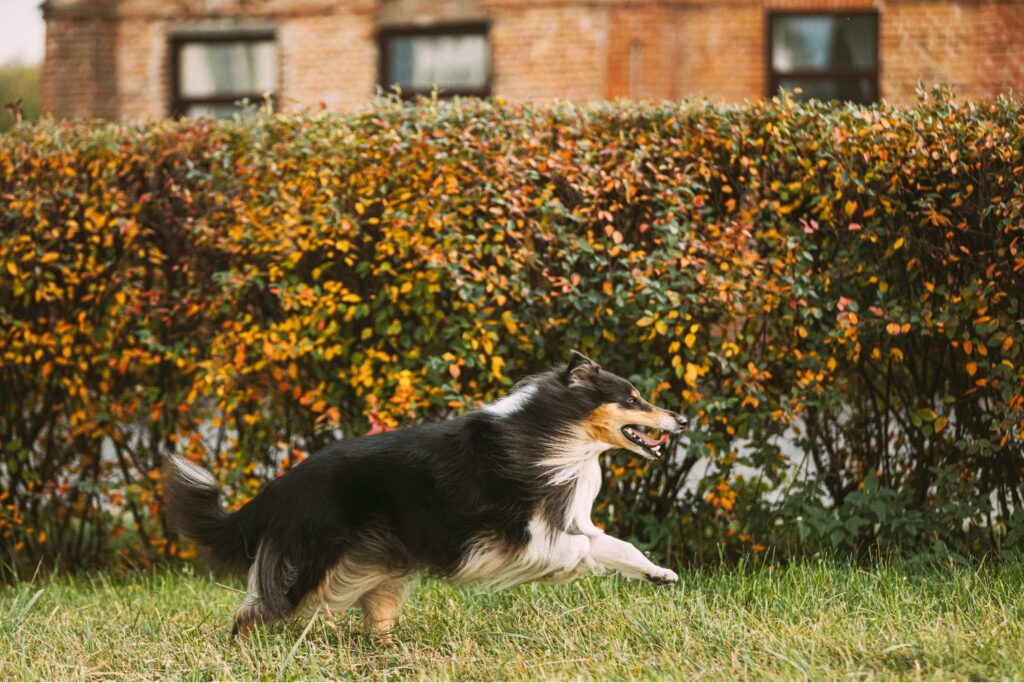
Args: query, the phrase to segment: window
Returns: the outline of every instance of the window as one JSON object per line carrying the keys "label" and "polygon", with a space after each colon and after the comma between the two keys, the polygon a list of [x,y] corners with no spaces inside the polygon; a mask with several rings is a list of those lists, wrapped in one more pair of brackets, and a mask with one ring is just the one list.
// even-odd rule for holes
{"label": "window", "polygon": [[176,39],[172,47],[173,71],[173,92],[172,115],[194,117],[203,116],[226,117],[238,111],[241,99],[260,104],[266,95],[273,96],[277,89],[278,60],[276,44],[272,35],[253,36],[227,35],[215,37]]}
{"label": "window", "polygon": [[398,85],[403,96],[430,94],[436,87],[442,96],[463,95],[485,96],[490,94],[490,64],[489,45],[486,24],[424,29],[386,29],[380,33],[381,84],[386,90]]}
{"label": "window", "polygon": [[799,87],[803,92],[794,96],[800,99],[843,100],[860,103],[870,103],[878,100],[878,14],[861,13],[772,14],[769,18],[769,95],[775,94],[780,87],[792,92]]}

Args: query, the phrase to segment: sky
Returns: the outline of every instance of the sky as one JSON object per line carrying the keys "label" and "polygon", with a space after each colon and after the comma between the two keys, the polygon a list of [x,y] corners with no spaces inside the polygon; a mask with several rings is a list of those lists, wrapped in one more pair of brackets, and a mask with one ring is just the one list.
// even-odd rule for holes
{"label": "sky", "polygon": [[44,47],[44,24],[40,7],[42,0],[0,0],[0,65],[16,59],[26,63],[37,63],[42,61]]}

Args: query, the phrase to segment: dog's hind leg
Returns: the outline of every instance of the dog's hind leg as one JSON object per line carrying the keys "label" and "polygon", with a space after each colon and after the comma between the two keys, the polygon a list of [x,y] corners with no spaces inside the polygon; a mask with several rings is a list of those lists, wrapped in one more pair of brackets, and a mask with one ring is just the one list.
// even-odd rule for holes
{"label": "dog's hind leg", "polygon": [[384,565],[367,558],[362,558],[354,554],[349,554],[331,567],[315,598],[317,602],[327,613],[339,613],[357,605],[362,597],[390,579],[392,576]]}
{"label": "dog's hind leg", "polygon": [[245,635],[258,625],[282,619],[294,611],[299,602],[294,595],[299,572],[297,567],[285,556],[274,549],[268,541],[260,542],[254,561],[249,570],[246,597],[241,606],[235,611],[232,636]]}
{"label": "dog's hind leg", "polygon": [[249,571],[246,596],[243,602],[235,612],[231,634],[232,638],[246,635],[255,627],[267,621],[263,608],[259,586],[259,552]]}
{"label": "dog's hind leg", "polygon": [[231,633],[231,637],[242,636],[246,636],[251,630],[265,622],[264,616],[259,607],[258,600],[252,600],[248,595],[246,599],[243,603],[235,612]]}
{"label": "dog's hind leg", "polygon": [[360,597],[359,603],[364,615],[364,625],[367,631],[378,633],[386,633],[390,631],[411,588],[418,580],[416,576],[407,575],[387,579]]}

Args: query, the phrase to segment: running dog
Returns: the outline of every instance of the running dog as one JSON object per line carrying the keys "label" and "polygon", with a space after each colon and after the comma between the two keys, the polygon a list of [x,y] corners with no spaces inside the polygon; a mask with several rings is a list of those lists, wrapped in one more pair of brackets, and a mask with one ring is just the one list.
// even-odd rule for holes
{"label": "running dog", "polygon": [[232,635],[246,633],[256,625],[281,619],[304,607],[321,607],[333,612],[360,605],[369,631],[389,631],[410,588],[425,574],[500,588],[533,581],[561,582],[608,569],[659,584],[675,584],[677,573],[654,564],[634,546],[604,533],[590,518],[602,478],[598,456],[612,448],[624,448],[651,460],[660,457],[671,435],[686,429],[686,417],[648,404],[628,381],[605,370],[575,350],[566,365],[522,380],[511,394],[479,410],[451,420],[345,440],[329,445],[273,482],[237,512],[229,514],[219,505],[218,483],[210,473],[184,458],[174,456],[165,477],[165,495],[176,527],[205,550],[214,569],[248,575],[247,596],[235,613]]}

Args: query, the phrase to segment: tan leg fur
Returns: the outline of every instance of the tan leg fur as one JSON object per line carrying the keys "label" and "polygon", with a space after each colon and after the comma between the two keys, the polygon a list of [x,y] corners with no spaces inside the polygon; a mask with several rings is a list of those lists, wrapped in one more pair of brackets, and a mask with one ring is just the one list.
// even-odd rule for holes
{"label": "tan leg fur", "polygon": [[359,602],[364,614],[364,625],[368,632],[382,634],[388,633],[392,628],[410,587],[415,582],[405,578],[389,578],[362,596]]}

